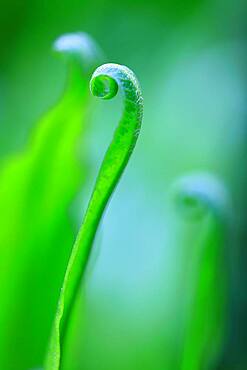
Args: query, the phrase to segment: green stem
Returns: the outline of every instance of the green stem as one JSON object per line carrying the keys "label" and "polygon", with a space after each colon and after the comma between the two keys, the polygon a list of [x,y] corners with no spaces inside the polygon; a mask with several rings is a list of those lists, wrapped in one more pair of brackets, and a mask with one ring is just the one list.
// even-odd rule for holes
{"label": "green stem", "polygon": [[90,84],[92,94],[103,99],[112,99],[117,93],[119,88],[123,95],[124,105],[123,114],[115,133],[112,141],[104,157],[86,212],[69,260],[58,304],[50,346],[45,370],[57,370],[61,368],[61,361],[63,345],[67,327],[71,312],[73,308],[88,261],[96,232],[104,211],[111,196],[126,166],[134,148],[141,128],[143,109],[143,102],[141,90],[138,82],[135,76],[131,70],[124,66],[115,64],[105,64],[98,68],[93,75]]}
{"label": "green stem", "polygon": [[223,342],[226,316],[225,316],[227,304],[226,279],[226,253],[225,246],[229,207],[228,196],[223,185],[215,178],[211,175],[200,174],[186,177],[178,183],[176,193],[176,200],[179,207],[185,214],[187,219],[198,221],[203,221],[202,230],[199,241],[196,245],[189,248],[186,252],[186,265],[188,265],[188,269],[182,283],[183,289],[186,293],[186,297],[183,340],[183,349],[179,367],[182,370],[194,370],[210,366],[217,361],[223,346]]}

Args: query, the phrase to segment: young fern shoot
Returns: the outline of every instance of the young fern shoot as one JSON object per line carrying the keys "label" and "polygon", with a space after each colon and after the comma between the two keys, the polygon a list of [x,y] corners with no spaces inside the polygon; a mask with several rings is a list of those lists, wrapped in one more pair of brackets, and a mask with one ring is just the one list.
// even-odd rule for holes
{"label": "young fern shoot", "polygon": [[[86,157],[82,151],[80,160],[78,154],[78,145],[85,146],[88,119],[90,94],[88,84],[92,73],[103,61],[102,50],[88,34],[79,32],[62,35],[54,42],[55,54],[65,61],[66,82],[63,88],[63,92],[55,105],[44,114],[35,125],[25,146],[21,151],[14,154],[1,164],[0,173],[0,206],[1,210],[0,249],[0,275],[1,295],[0,318],[0,369],[28,369],[34,364],[42,364],[44,357],[59,293],[74,236],[69,210],[87,174]],[[50,302],[42,306],[41,302]],[[45,282],[49,282],[49,290]],[[32,299],[29,298],[32,290]]]}
{"label": "young fern shoot", "polygon": [[181,370],[194,370],[214,367],[223,349],[227,306],[226,279],[227,275],[226,250],[226,236],[229,219],[229,199],[224,186],[218,179],[208,174],[195,174],[183,178],[175,185],[175,201],[178,208],[188,220],[201,223],[200,237],[198,244],[186,251],[186,256],[188,265],[185,277],[182,283],[187,300],[184,310],[185,314],[182,338],[182,355],[179,360]]}
{"label": "young fern shoot", "polygon": [[96,69],[91,79],[90,86],[93,95],[103,99],[110,99],[117,95],[118,89],[122,92],[124,104],[122,117],[116,130],[112,141],[104,157],[84,218],[72,251],[65,275],[58,304],[49,348],[45,366],[45,370],[60,370],[63,351],[64,340],[71,312],[80,287],[80,284],[86,268],[92,248],[95,235],[104,211],[111,196],[126,166],[134,148],[140,131],[143,113],[143,100],[141,90],[138,82],[133,72],[128,68],[124,66],[116,64],[105,64]]}

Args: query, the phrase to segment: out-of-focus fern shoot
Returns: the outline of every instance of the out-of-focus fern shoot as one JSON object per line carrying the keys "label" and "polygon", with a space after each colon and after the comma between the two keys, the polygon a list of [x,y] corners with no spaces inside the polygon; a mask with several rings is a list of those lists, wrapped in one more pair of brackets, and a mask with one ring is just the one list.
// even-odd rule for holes
{"label": "out-of-focus fern shoot", "polygon": [[180,306],[183,318],[181,328],[181,355],[177,355],[182,370],[197,370],[201,368],[214,368],[220,360],[225,345],[228,307],[227,275],[229,271],[227,256],[227,240],[229,232],[230,212],[230,205],[229,196],[223,183],[213,175],[206,173],[195,173],[182,178],[173,186],[173,194],[176,207],[187,223],[196,223],[199,229],[196,245],[185,245],[187,262],[181,290],[183,296],[181,300],[185,303]]}
{"label": "out-of-focus fern shoot", "polygon": [[8,158],[1,168],[0,177],[0,198],[1,218],[0,241],[0,281],[1,289],[0,326],[0,368],[6,370],[16,368],[23,370],[42,364],[59,293],[67,261],[74,239],[74,232],[69,214],[71,204],[82,185],[87,172],[85,152],[81,152],[82,161],[78,160],[78,141],[81,136],[81,144],[86,134],[89,96],[88,83],[91,72],[102,60],[102,51],[88,34],[81,33],[63,35],[54,44],[55,51],[67,62],[67,81],[63,95],[56,105],[45,114],[35,126],[29,141],[23,151]]}

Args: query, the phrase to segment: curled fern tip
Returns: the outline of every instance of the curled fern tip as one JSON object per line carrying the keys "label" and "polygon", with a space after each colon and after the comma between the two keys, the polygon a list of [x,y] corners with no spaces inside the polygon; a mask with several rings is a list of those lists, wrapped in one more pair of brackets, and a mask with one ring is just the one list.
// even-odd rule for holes
{"label": "curled fern tip", "polygon": [[82,67],[85,71],[89,71],[102,61],[103,57],[103,53],[102,51],[96,42],[91,36],[86,33],[82,32],[77,32],[75,33],[71,33],[65,34],[57,38],[53,44],[53,48],[55,52],[62,55],[65,59],[77,61]]}
{"label": "curled fern tip", "polygon": [[199,220],[205,216],[209,211],[218,216],[219,220],[224,221],[228,216],[230,207],[229,202],[229,195],[228,195],[224,184],[215,176],[208,173],[195,173],[182,177],[173,187],[173,193],[176,206],[187,218],[194,220]]}

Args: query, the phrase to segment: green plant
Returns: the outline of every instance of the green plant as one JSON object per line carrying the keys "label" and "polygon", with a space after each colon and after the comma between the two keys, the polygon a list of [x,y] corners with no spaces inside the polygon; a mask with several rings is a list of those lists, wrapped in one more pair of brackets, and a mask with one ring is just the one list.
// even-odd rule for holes
{"label": "green plant", "polygon": [[107,204],[126,166],[134,148],[141,128],[143,109],[143,102],[142,95],[139,84],[135,76],[131,70],[124,66],[115,64],[105,64],[98,68],[93,75],[90,84],[92,94],[103,99],[110,99],[115,96],[120,88],[124,98],[124,108],[122,117],[116,130],[112,141],[104,157],[83,221],[71,254],[64,280],[58,304],[47,360],[45,367],[46,370],[57,370],[61,368],[61,363],[63,351],[64,341],[71,313],[90,254],[97,229]]}
{"label": "green plant", "polygon": [[60,288],[75,235],[69,211],[72,202],[82,185],[87,173],[85,148],[81,156],[83,160],[79,161],[78,154],[79,137],[82,137],[80,146],[85,147],[85,138],[88,124],[89,100],[88,83],[92,72],[102,61],[102,52],[91,37],[83,33],[62,35],[54,44],[55,51],[66,61],[68,73],[66,87],[62,97],[54,107],[38,122],[26,147],[23,151],[9,158],[1,165],[0,182],[1,229],[0,234],[0,273],[1,295],[0,320],[0,368],[6,370],[15,368],[25,370],[43,362]]}
{"label": "green plant", "polygon": [[175,200],[176,204],[187,220],[194,223],[196,227],[201,227],[196,245],[189,246],[185,275],[182,282],[185,299],[185,306],[183,306],[184,318],[184,323],[182,331],[182,354],[180,360],[180,370],[197,370],[203,368],[214,368],[220,359],[225,341],[225,328],[227,321],[227,299],[228,295],[227,288],[227,238],[229,222],[229,198],[224,186],[217,178],[208,174],[196,174],[185,176],[174,186]]}

